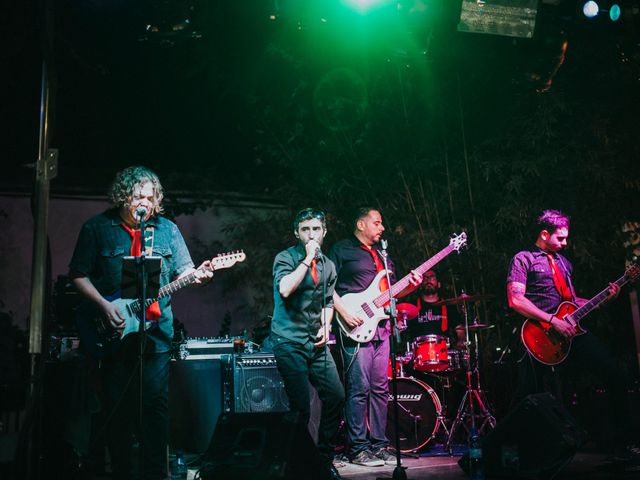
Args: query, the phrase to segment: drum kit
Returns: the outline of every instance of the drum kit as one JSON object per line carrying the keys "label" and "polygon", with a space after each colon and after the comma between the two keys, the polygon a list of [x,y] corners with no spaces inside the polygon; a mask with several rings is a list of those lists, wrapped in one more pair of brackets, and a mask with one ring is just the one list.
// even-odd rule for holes
{"label": "drum kit", "polygon": [[[393,408],[388,408],[387,437],[393,439],[397,428],[400,440],[400,451],[405,454],[418,452],[443,430],[444,436],[443,445],[451,453],[456,432],[462,426],[469,436],[472,430],[481,434],[486,427],[495,427],[495,419],[487,407],[487,403],[481,387],[479,361],[479,333],[489,329],[494,325],[477,322],[477,316],[469,323],[469,310],[475,303],[491,299],[489,295],[468,295],[464,293],[456,297],[442,300],[434,305],[456,305],[463,312],[464,322],[456,329],[465,332],[464,348],[452,348],[447,337],[439,335],[424,335],[413,338],[406,346],[406,353],[395,356],[395,367],[398,408],[398,416],[396,420]],[[451,389],[451,380],[459,378],[465,373],[465,391],[454,418],[447,417],[444,394],[442,402],[434,388],[427,382],[436,381],[445,390]],[[397,313],[396,324],[399,331],[407,330],[408,322],[418,316],[420,310],[415,305],[407,303],[396,304]],[[392,363],[389,359],[388,382],[392,382]],[[394,398],[390,392],[390,404]]]}

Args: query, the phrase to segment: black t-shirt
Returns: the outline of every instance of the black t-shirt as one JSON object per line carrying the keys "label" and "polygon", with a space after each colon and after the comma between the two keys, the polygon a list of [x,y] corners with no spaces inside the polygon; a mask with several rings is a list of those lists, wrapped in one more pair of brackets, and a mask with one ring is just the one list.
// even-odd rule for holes
{"label": "black t-shirt", "polygon": [[[420,336],[429,335],[438,335],[446,337],[454,344],[457,340],[455,327],[461,323],[461,317],[456,306],[452,305],[444,306],[445,305],[437,306],[422,301],[420,307],[420,312],[418,316],[408,322],[408,326],[403,335],[407,341],[411,342]],[[446,328],[443,332],[443,316],[446,316]]]}

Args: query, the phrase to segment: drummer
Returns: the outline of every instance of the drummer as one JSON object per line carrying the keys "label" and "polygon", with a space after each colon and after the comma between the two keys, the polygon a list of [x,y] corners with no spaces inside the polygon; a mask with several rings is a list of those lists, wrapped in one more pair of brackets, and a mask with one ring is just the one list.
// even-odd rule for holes
{"label": "drummer", "polygon": [[418,288],[418,297],[416,303],[419,312],[416,318],[408,321],[404,334],[405,340],[411,342],[417,337],[427,335],[437,335],[445,337],[457,348],[465,347],[465,333],[463,329],[455,329],[463,322],[456,306],[452,305],[433,305],[442,300],[440,293],[441,285],[434,270],[429,270],[424,274],[422,283]]}

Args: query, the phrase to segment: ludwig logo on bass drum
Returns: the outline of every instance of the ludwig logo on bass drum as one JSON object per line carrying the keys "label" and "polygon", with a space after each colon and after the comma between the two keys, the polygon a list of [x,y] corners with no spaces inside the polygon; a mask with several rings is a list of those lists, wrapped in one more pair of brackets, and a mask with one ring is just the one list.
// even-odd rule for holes
{"label": "ludwig logo on bass drum", "polygon": [[[397,399],[399,402],[404,401],[420,401],[422,398],[423,394],[397,394]],[[394,397],[393,398],[393,394],[389,393],[389,401],[393,401]]]}

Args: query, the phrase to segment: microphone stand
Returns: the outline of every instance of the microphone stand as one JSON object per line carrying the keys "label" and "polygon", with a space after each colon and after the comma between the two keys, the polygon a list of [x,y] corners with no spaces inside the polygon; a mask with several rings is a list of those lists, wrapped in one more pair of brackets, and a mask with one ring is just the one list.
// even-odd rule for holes
{"label": "microphone stand", "polygon": [[394,441],[396,457],[396,466],[393,470],[392,480],[407,480],[406,467],[401,466],[401,457],[399,433],[399,408],[397,394],[397,384],[395,342],[400,342],[400,333],[398,329],[396,320],[397,316],[396,303],[396,299],[392,296],[392,292],[390,274],[388,267],[387,254],[386,250],[388,243],[386,240],[381,240],[381,249],[380,253],[383,261],[388,287],[389,305],[386,310],[390,316],[389,320],[391,324],[390,353],[391,368],[392,374],[392,390],[395,428],[394,435]]}
{"label": "microphone stand", "polygon": [[147,282],[145,242],[144,238],[146,225],[145,224],[144,213],[139,218],[141,253],[136,259],[138,278],[138,288],[141,308],[139,313],[140,317],[138,330],[139,336],[139,427],[138,431],[139,461],[139,478],[144,478],[144,465],[143,418],[144,404],[143,399],[144,381],[144,353],[146,349],[146,310]]}

